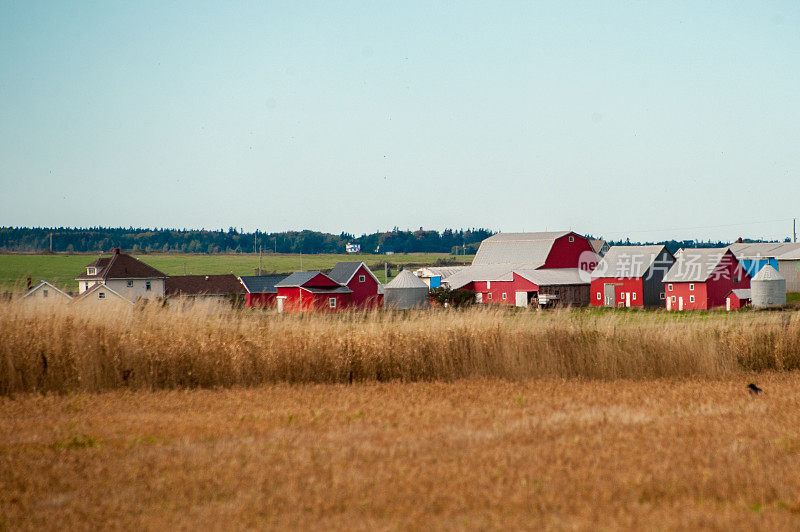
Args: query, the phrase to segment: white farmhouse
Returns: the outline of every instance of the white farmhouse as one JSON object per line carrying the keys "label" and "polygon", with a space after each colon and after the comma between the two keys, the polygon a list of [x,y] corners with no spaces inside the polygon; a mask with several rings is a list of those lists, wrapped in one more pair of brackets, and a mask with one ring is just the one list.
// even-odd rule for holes
{"label": "white farmhouse", "polygon": [[101,257],[86,266],[86,273],[75,278],[78,282],[80,295],[98,285],[104,286],[111,289],[114,293],[130,301],[134,301],[140,298],[149,299],[164,297],[166,275],[158,270],[126,254],[120,252],[120,248],[115,248],[113,255],[109,257]]}

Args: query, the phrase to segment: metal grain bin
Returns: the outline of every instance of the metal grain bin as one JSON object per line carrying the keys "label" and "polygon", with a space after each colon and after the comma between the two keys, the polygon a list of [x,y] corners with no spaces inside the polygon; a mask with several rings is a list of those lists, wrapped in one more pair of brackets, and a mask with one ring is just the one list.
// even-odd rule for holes
{"label": "metal grain bin", "polygon": [[769,265],[765,265],[751,280],[751,298],[753,308],[758,308],[782,306],[786,304],[786,279],[774,268]]}
{"label": "metal grain bin", "polygon": [[426,308],[429,306],[428,293],[428,286],[420,279],[409,270],[403,270],[396,278],[384,286],[384,304],[386,308],[398,310]]}

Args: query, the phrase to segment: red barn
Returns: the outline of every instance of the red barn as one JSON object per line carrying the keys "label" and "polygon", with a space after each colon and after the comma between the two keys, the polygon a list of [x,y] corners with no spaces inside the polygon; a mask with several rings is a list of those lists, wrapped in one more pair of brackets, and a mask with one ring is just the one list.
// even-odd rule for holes
{"label": "red barn", "polygon": [[327,276],[341,285],[349,288],[352,292],[350,296],[350,303],[353,307],[362,308],[377,308],[381,306],[383,295],[379,293],[380,283],[377,278],[364,262],[338,262]]}
{"label": "red barn", "polygon": [[665,299],[663,277],[675,262],[673,255],[662,245],[648,245],[646,246],[615,246],[610,248],[592,273],[591,288],[591,304],[595,306],[616,307],[647,307],[663,306]]}
{"label": "red barn", "polygon": [[589,274],[600,261],[587,238],[570,231],[565,232],[501,233],[488,238],[481,243],[472,265],[446,278],[442,281],[452,289],[464,289],[475,291],[477,302],[526,306],[530,304],[543,305],[557,304],[578,306],[589,305]]}
{"label": "red barn", "polygon": [[734,289],[726,296],[726,310],[730,311],[733,310],[738,310],[747,306],[750,306],[752,302],[751,297],[751,289]]}
{"label": "red barn", "polygon": [[239,277],[239,281],[246,291],[245,298],[245,306],[251,308],[271,308],[276,305],[277,297],[277,289],[274,285],[284,279],[288,276],[283,275],[245,276]]}
{"label": "red barn", "polygon": [[726,305],[726,297],[733,289],[746,289],[750,287],[750,276],[730,250],[726,248],[693,248],[684,250],[677,255],[675,263],[664,277],[667,310],[704,310]]}
{"label": "red barn", "polygon": [[277,307],[279,312],[336,312],[347,308],[350,304],[350,298],[352,290],[338,283],[322,272],[316,271],[303,271],[293,273],[274,285],[277,290]]}

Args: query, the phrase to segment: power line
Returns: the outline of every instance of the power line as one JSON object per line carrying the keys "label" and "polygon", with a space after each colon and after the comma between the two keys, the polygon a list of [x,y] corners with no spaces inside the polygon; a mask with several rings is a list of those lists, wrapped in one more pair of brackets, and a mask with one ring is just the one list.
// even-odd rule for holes
{"label": "power line", "polygon": [[658,232],[673,231],[683,231],[703,229],[709,229],[729,227],[745,226],[762,224],[783,222],[792,221],[791,217],[786,219],[782,219],[761,221],[747,222],[741,223],[701,226],[676,228],[668,228],[626,231],[608,231],[607,234],[625,234]]}

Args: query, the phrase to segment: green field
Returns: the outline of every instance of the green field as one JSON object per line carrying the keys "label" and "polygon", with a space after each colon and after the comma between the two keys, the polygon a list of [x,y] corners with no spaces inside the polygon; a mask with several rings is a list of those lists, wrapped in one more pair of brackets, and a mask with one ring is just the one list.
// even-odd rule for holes
{"label": "green field", "polygon": [[[35,284],[40,280],[47,280],[62,289],[74,291],[77,287],[74,278],[84,271],[84,267],[100,255],[80,254],[30,255],[25,254],[1,254],[0,259],[0,288],[4,291],[24,291],[26,277],[30,276]],[[259,264],[258,254],[155,254],[133,255],[137,258],[169,275],[182,275],[185,267],[186,274],[215,274],[232,273],[236,275],[252,275]],[[302,256],[303,270],[330,269],[339,261],[363,261],[372,268],[378,278],[384,282],[384,261],[396,265],[408,264],[412,265],[433,264],[440,260],[471,262],[473,255],[455,257],[445,253],[411,253],[390,255],[350,254],[319,254]],[[264,254],[261,259],[263,273],[288,273],[300,269],[300,254]],[[398,273],[396,268],[391,271],[390,279]]]}

